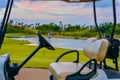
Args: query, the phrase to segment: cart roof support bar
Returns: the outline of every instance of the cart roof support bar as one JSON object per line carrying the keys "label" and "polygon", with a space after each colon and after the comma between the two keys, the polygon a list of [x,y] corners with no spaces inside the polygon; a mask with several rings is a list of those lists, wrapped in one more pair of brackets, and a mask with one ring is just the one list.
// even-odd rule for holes
{"label": "cart roof support bar", "polygon": [[114,34],[116,26],[116,5],[115,0],[112,0],[113,10],[113,16],[114,22],[112,31],[111,38],[115,37],[114,36]]}
{"label": "cart roof support bar", "polygon": [[0,29],[0,48],[1,48],[4,38],[5,34],[8,21],[10,16],[11,10],[13,4],[13,0],[8,0],[6,7],[6,8],[3,19]]}
{"label": "cart roof support bar", "polygon": [[[114,36],[114,34],[116,26],[116,7],[115,0],[112,0],[113,12],[113,26],[111,36],[111,40]],[[94,19],[95,24],[97,31],[99,35],[99,38],[102,38],[102,35],[99,29],[97,21],[96,12],[96,4],[95,0],[93,0],[93,7]]]}
{"label": "cart roof support bar", "polygon": [[95,0],[93,0],[93,7],[94,19],[95,24],[97,31],[99,35],[99,38],[103,37],[102,36],[100,31],[98,27],[97,19],[96,14],[96,5]]}

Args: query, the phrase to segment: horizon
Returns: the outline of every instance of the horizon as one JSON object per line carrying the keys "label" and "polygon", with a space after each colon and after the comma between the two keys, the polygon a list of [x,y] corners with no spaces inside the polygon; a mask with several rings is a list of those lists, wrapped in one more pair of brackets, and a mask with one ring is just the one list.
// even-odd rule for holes
{"label": "horizon", "polygon": [[[63,24],[82,25],[94,25],[94,21],[93,12],[92,2],[84,3],[69,3],[62,1],[53,1],[33,0],[14,0],[14,2],[11,14],[10,19],[11,20],[19,22],[23,22],[27,24],[31,24],[38,23],[45,24],[52,23],[59,24],[59,23],[61,20]],[[96,2],[97,10],[97,12],[98,24],[106,22],[113,22],[112,1],[108,0],[101,0],[103,1]],[[0,4],[0,20],[1,22],[4,13],[6,2],[8,0],[1,0],[0,3],[4,3],[4,4]],[[117,23],[120,23],[120,12],[117,11],[120,11],[120,0],[116,0],[116,9],[117,19]]]}

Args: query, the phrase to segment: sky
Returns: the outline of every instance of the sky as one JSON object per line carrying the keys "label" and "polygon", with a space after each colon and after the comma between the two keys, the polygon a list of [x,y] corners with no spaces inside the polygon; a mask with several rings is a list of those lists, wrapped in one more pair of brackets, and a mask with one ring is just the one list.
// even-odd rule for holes
{"label": "sky", "polygon": [[[29,24],[34,23],[39,23],[43,24],[48,23],[54,23],[59,24],[59,23],[61,20],[63,24],[71,24],[75,25],[78,24],[85,25],[83,24],[90,25],[94,25],[94,21],[93,12],[92,2],[84,3],[85,2],[79,3],[68,3],[63,1],[55,0],[14,0],[14,4],[12,10],[10,18],[11,19],[15,21],[22,22]],[[112,3],[112,0],[102,0],[97,2],[96,1],[97,11],[97,15],[98,23],[108,22],[113,21]],[[1,22],[4,13],[5,7],[7,0],[0,0],[0,20]],[[120,23],[120,0],[115,0],[116,2],[117,23]]]}

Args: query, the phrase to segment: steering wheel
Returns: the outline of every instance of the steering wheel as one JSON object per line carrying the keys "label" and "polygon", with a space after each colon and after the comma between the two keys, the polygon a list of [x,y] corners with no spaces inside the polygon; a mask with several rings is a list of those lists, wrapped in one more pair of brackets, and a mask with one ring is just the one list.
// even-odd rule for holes
{"label": "steering wheel", "polygon": [[55,50],[55,49],[43,36],[38,32],[37,34],[39,38],[39,42],[42,47],[46,47],[46,48],[51,50]]}

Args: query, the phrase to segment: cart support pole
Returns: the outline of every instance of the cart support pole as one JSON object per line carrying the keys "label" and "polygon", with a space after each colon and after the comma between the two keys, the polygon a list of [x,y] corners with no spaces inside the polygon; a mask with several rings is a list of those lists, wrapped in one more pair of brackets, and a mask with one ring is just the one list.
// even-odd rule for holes
{"label": "cart support pole", "polygon": [[114,22],[112,31],[111,38],[115,37],[114,36],[114,34],[116,26],[116,5],[115,0],[112,0],[113,10],[113,16]]}

